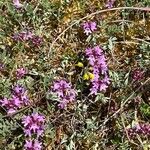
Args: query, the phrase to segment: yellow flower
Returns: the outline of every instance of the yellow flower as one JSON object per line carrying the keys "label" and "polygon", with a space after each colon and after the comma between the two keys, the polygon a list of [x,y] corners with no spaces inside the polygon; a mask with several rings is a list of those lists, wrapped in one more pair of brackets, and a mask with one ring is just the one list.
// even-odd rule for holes
{"label": "yellow flower", "polygon": [[88,73],[89,77],[92,81],[94,78],[94,74],[90,73],[89,71]]}
{"label": "yellow flower", "polygon": [[89,76],[88,73],[85,73],[83,76],[83,80],[89,80]]}
{"label": "yellow flower", "polygon": [[93,80],[94,78],[94,74],[93,74],[89,72],[85,73],[83,76],[83,80],[91,80],[89,79]]}
{"label": "yellow flower", "polygon": [[82,62],[78,62],[76,65],[76,66],[81,67],[83,67],[84,66]]}

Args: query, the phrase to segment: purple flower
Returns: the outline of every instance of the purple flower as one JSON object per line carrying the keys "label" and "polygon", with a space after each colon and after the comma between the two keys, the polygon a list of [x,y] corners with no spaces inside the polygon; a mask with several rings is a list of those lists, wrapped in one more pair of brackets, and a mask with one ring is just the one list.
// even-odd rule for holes
{"label": "purple flower", "polygon": [[58,90],[62,91],[66,89],[71,87],[70,83],[68,83],[64,80],[59,80],[55,81],[55,82],[53,86],[53,90],[55,91],[59,91]]}
{"label": "purple flower", "polygon": [[15,95],[12,95],[12,98],[9,99],[5,98],[1,100],[0,99],[0,104],[6,108],[7,109],[7,113],[10,114],[14,113],[20,108],[25,105],[25,102],[21,100],[21,98]]}
{"label": "purple flower", "polygon": [[136,125],[132,127],[127,129],[129,136],[133,137],[137,134],[141,134],[145,136],[150,136],[150,124],[142,123],[138,123],[140,124],[136,124]]}
{"label": "purple flower", "polygon": [[3,98],[5,99],[0,100],[1,105],[3,106],[7,106],[9,104],[9,100],[7,98]]}
{"label": "purple flower", "polygon": [[21,32],[20,35],[21,39],[25,41],[29,40],[33,38],[33,36],[32,32],[28,31],[26,32]]}
{"label": "purple flower", "polygon": [[108,0],[105,6],[108,8],[112,8],[116,0]]}
{"label": "purple flower", "polygon": [[85,33],[87,35],[91,34],[91,33],[97,29],[96,25],[97,27],[96,22],[89,21],[91,22],[87,22],[83,23],[84,34]]}
{"label": "purple flower", "polygon": [[87,48],[86,51],[86,55],[88,56],[92,56],[93,55],[95,57],[102,56],[100,55],[104,52],[103,51],[99,46],[95,46],[94,48]]}
{"label": "purple flower", "polygon": [[6,108],[7,109],[7,113],[10,114],[15,113],[17,109],[21,107],[21,103],[19,99],[16,97],[14,96],[10,99],[5,98],[1,100],[0,99],[0,104]]}
{"label": "purple flower", "polygon": [[90,91],[92,92],[89,94],[97,94],[98,91],[106,91],[107,88],[110,83],[109,79],[107,74],[108,70],[106,62],[106,59],[103,53],[103,50],[98,46],[96,46],[92,48],[87,48],[85,52],[88,60],[89,60],[89,63],[93,68],[94,79],[91,82],[92,87],[91,87]]}
{"label": "purple flower", "polygon": [[97,92],[102,91],[107,91],[105,90],[109,87],[108,86],[106,82],[103,81],[105,80],[100,80],[100,79],[97,81],[92,81],[92,85],[91,83],[92,86],[90,90],[92,92],[89,94],[95,94],[96,96]]}
{"label": "purple flower", "polygon": [[6,108],[7,109],[7,113],[10,114],[14,113],[20,108],[28,104],[27,90],[26,92],[25,90],[22,86],[18,85],[17,85],[13,87],[12,90],[12,95],[10,99],[4,98],[1,100],[0,99],[0,104]]}
{"label": "purple flower", "polygon": [[132,79],[135,81],[140,81],[144,76],[144,71],[141,70],[141,69],[137,69],[133,71],[132,75]]}
{"label": "purple flower", "polygon": [[36,46],[40,46],[42,43],[43,42],[41,37],[37,36],[33,36],[32,40],[31,40],[33,45]]}
{"label": "purple flower", "polygon": [[23,7],[23,5],[18,1],[20,0],[13,0],[13,5],[18,9]]}
{"label": "purple flower", "polygon": [[18,85],[13,86],[12,90],[12,94],[19,98],[23,107],[23,105],[28,105],[29,104],[29,100],[27,94],[27,92],[23,86],[16,84]]}
{"label": "purple flower", "polygon": [[17,41],[17,40],[22,41],[27,41],[33,38],[33,36],[32,32],[28,31],[22,31],[22,32],[15,34],[14,33],[13,39]]}
{"label": "purple flower", "polygon": [[27,72],[28,71],[24,68],[18,68],[16,71],[16,75],[18,80],[19,79],[23,77]]}
{"label": "purple flower", "polygon": [[104,56],[102,52],[103,52],[101,48],[97,46],[93,47],[95,48],[87,48],[85,52],[86,52],[86,56],[88,57],[89,62],[91,66],[97,66],[106,64],[105,61],[106,61]]}
{"label": "purple flower", "polygon": [[41,37],[38,36],[33,34],[32,32],[28,31],[22,31],[22,32],[14,34],[12,38],[16,41],[23,41],[32,43],[34,46],[38,46],[42,44],[42,42],[43,42]]}
{"label": "purple flower", "polygon": [[98,91],[99,87],[99,82],[93,81],[92,83],[92,87],[90,89],[91,93],[89,94],[93,94],[96,95]]}
{"label": "purple flower", "polygon": [[20,99],[24,105],[28,105],[29,103],[29,99],[27,95],[27,93],[23,94],[21,97],[20,95]]}
{"label": "purple flower", "polygon": [[22,104],[22,101],[20,101],[20,98],[14,95],[13,94],[11,100],[13,105],[15,106],[13,107],[20,108],[21,108]]}
{"label": "purple flower", "polygon": [[26,142],[24,146],[25,148],[25,150],[32,150],[34,146],[33,143],[33,141],[31,140],[26,140]]}
{"label": "purple flower", "polygon": [[25,150],[41,150],[42,148],[42,143],[37,140],[26,140],[25,145],[24,146]]}
{"label": "purple flower", "polygon": [[41,147],[42,143],[37,140],[34,141],[34,146],[35,150],[41,150],[42,146]]}
{"label": "purple flower", "polygon": [[14,94],[19,96],[24,94],[25,92],[25,88],[23,86],[16,84],[18,85],[13,86],[12,90],[13,94]]}
{"label": "purple flower", "polygon": [[32,115],[28,116],[26,116],[24,117],[22,122],[24,126],[24,129],[25,135],[31,137],[32,134],[36,134],[38,138],[40,136],[41,136],[44,130],[44,127],[45,119],[43,115],[39,115],[38,113],[32,113]]}
{"label": "purple flower", "polygon": [[68,103],[74,101],[75,99],[76,93],[75,95],[75,90],[71,88],[71,84],[66,82],[65,80],[59,80],[55,81],[52,87],[52,92],[56,93],[59,99],[59,102],[58,107],[61,107],[59,108],[64,109],[67,105]]}
{"label": "purple flower", "polygon": [[12,108],[10,108],[7,112],[8,115],[12,115],[10,114],[16,113],[16,109]]}
{"label": "purple flower", "polygon": [[105,82],[101,82],[99,85],[99,91],[107,91],[105,90],[109,87],[108,86]]}

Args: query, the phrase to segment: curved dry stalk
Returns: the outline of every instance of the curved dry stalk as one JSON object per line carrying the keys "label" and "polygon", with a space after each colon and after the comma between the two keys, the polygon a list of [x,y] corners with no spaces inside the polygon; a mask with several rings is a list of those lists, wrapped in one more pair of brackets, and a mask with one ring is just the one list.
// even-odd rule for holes
{"label": "curved dry stalk", "polygon": [[131,37],[133,40],[136,40],[140,42],[143,42],[150,45],[150,42],[147,41],[143,39]]}
{"label": "curved dry stalk", "polygon": [[131,10],[137,10],[146,11],[150,12],[150,8],[146,7],[116,7],[118,8],[105,9],[97,11],[93,13],[89,14],[82,18],[76,21],[69,26],[61,33],[60,33],[52,43],[48,52],[48,59],[50,55],[50,53],[54,45],[59,38],[68,30],[73,26],[85,19],[89,17],[93,16],[97,14],[100,14],[106,12],[118,10],[126,10],[124,9]]}

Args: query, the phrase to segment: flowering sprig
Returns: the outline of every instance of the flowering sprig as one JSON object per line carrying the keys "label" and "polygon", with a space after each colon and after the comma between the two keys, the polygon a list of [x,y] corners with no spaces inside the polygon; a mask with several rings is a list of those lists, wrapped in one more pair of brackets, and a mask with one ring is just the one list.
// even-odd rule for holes
{"label": "flowering sprig", "polygon": [[32,32],[28,31],[22,31],[22,32],[14,34],[13,38],[14,40],[23,41],[27,41],[31,39],[32,39],[33,35]]}
{"label": "flowering sprig", "polygon": [[25,150],[41,150],[42,148],[42,143],[37,140],[33,140],[29,139],[31,140],[27,140],[26,139],[25,144],[24,146]]}
{"label": "flowering sprig", "polygon": [[18,9],[22,8],[23,6],[20,2],[19,0],[13,0],[13,5]]}
{"label": "flowering sprig", "polygon": [[28,42],[26,41],[30,42],[35,46],[40,46],[42,43],[42,38],[38,36],[33,34],[32,32],[28,31],[22,31],[22,32],[14,34],[12,38],[16,41],[21,41]]}
{"label": "flowering sprig", "polygon": [[0,100],[0,104],[4,107],[6,108],[8,114],[12,114],[16,112],[16,111],[24,106],[28,105],[29,101],[27,96],[27,92],[22,86],[18,85],[17,85],[13,87],[12,90],[12,95],[10,99],[6,98],[2,98],[4,99]]}
{"label": "flowering sprig", "polygon": [[73,88],[72,90],[71,83],[68,83],[64,80],[58,80],[56,81],[55,81],[52,87],[52,92],[56,93],[57,97],[58,95],[59,101],[58,107],[61,107],[59,108],[64,109],[67,105],[68,103],[74,101],[75,99],[75,94],[76,96],[75,91]]}
{"label": "flowering sprig", "polygon": [[16,75],[17,79],[22,79],[20,78],[24,77],[25,74],[27,74],[27,70],[26,69],[22,67],[23,68],[18,68],[16,71]]}
{"label": "flowering sprig", "polygon": [[43,115],[39,115],[38,113],[33,113],[29,116],[24,116],[22,123],[23,123],[24,127],[24,131],[25,135],[30,137],[33,135],[31,134],[36,134],[38,138],[40,136],[41,136],[44,130],[44,125],[45,119]]}
{"label": "flowering sprig", "polygon": [[128,133],[130,137],[134,137],[137,135],[135,134],[140,134],[148,136],[150,136],[150,124],[142,123],[138,123],[140,124],[137,124],[130,128],[127,128]]}
{"label": "flowering sprig", "polygon": [[96,46],[92,48],[87,48],[85,52],[90,65],[91,65],[93,69],[93,73],[94,77],[91,81],[92,86],[90,90],[91,92],[91,94],[97,94],[98,91],[105,91],[108,86],[109,82],[110,83],[109,79],[110,80],[108,76],[108,68],[106,63],[106,59],[104,55],[103,50],[98,46]]}
{"label": "flowering sprig", "polygon": [[83,29],[85,34],[88,35],[95,31],[97,29],[97,25],[96,22],[88,21],[90,22],[84,22],[83,25]]}
{"label": "flowering sprig", "polygon": [[29,104],[29,100],[27,94],[27,90],[24,90],[26,89],[22,86],[17,84],[18,85],[13,86],[12,90],[12,94],[19,98],[20,100],[23,104],[24,105],[28,105]]}
{"label": "flowering sprig", "polygon": [[116,0],[107,0],[107,2],[105,6],[108,8],[112,8]]}
{"label": "flowering sprig", "polygon": [[[41,150],[42,148],[42,144],[43,143],[39,142],[38,138],[41,136],[44,131],[45,125],[45,118],[44,116],[37,113],[32,113],[31,115],[25,116],[23,117],[22,122],[22,123],[24,127],[24,132],[26,137],[29,137],[28,141],[27,139],[25,144],[24,146],[25,150]],[[32,139],[32,137],[34,134],[34,139]]]}
{"label": "flowering sprig", "polygon": [[144,76],[144,71],[143,71],[140,69],[135,69],[132,74],[132,77],[133,81],[140,81]]}

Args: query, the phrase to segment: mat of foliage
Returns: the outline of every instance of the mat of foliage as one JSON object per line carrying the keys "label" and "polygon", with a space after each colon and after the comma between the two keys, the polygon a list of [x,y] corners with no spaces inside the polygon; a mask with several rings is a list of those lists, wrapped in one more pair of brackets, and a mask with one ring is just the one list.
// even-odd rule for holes
{"label": "mat of foliage", "polygon": [[150,147],[150,1],[148,0],[83,0],[1,0],[0,3],[0,149],[3,150],[100,150],[148,150]]}

